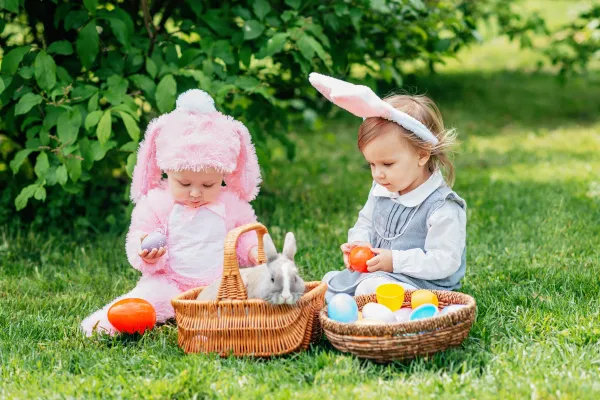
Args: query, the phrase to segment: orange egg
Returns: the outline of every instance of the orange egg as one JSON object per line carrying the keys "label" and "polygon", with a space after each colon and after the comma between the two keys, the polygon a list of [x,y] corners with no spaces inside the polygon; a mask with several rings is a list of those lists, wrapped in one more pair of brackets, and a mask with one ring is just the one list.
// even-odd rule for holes
{"label": "orange egg", "polygon": [[136,332],[143,333],[147,329],[153,328],[156,322],[156,313],[154,307],[146,300],[139,298],[127,298],[119,301],[112,305],[108,311],[108,320],[118,331],[132,334]]}
{"label": "orange egg", "polygon": [[358,246],[353,248],[350,252],[349,257],[349,263],[352,269],[356,271],[363,272],[368,272],[368,267],[366,263],[369,259],[373,258],[375,254],[367,247]]}

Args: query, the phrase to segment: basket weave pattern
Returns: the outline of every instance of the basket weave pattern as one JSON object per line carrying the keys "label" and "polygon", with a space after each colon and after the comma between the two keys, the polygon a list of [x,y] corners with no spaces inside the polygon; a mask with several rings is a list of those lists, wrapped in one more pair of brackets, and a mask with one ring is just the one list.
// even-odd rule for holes
{"label": "basket weave pattern", "polygon": [[[359,357],[373,360],[379,362],[389,362],[395,360],[405,360],[428,355],[460,345],[467,336],[474,322],[476,310],[475,300],[470,296],[462,293],[446,291],[432,291],[438,296],[440,309],[452,304],[461,304],[467,306],[454,312],[441,316],[410,322],[380,325],[361,325],[337,322],[329,318],[327,314],[327,307],[323,308],[320,314],[321,325],[327,337],[334,347],[343,352],[349,352]],[[354,297],[360,310],[366,304],[370,302],[377,302],[375,294]],[[410,306],[410,301],[413,291],[406,291],[403,306]]]}
{"label": "basket weave pattern", "polygon": [[203,288],[196,288],[180,294],[172,300],[178,327],[178,344],[187,353],[218,353],[222,356],[233,355],[237,356],[250,355],[262,357],[280,355],[305,349],[320,337],[321,331],[318,313],[323,306],[326,284],[321,282],[305,282],[305,292],[295,305],[273,305],[261,299],[247,299],[247,293],[239,271],[236,252],[237,239],[244,233],[255,229],[258,235],[259,261],[265,262],[263,236],[268,232],[263,225],[255,223],[242,226],[230,231],[225,240],[223,276],[216,301],[197,301],[196,298]]}

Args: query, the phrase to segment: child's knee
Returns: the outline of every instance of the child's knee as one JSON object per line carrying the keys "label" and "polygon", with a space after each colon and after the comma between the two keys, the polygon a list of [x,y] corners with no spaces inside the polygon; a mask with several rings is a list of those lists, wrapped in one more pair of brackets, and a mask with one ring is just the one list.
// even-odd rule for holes
{"label": "child's knee", "polygon": [[323,277],[321,281],[323,282],[327,282],[332,279],[335,275],[339,274],[342,271],[328,271]]}

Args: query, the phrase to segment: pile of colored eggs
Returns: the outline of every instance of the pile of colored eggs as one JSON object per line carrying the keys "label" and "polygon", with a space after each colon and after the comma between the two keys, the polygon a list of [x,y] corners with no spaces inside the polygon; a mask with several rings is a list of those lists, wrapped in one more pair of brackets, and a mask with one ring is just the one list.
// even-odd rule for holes
{"label": "pile of colored eggs", "polygon": [[381,284],[376,290],[377,303],[373,302],[365,304],[360,312],[353,297],[346,294],[338,294],[333,297],[328,304],[328,317],[338,322],[353,323],[364,325],[370,325],[409,322],[447,314],[461,309],[465,305],[451,305],[444,307],[440,312],[438,298],[433,292],[426,290],[418,290],[412,293],[410,308],[402,308],[404,297],[404,288],[396,283]]}

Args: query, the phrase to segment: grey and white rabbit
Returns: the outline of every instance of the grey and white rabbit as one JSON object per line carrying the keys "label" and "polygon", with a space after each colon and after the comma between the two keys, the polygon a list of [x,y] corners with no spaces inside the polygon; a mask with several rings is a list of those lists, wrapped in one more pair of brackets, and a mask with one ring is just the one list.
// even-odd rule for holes
{"label": "grey and white rabbit", "polygon": [[[305,287],[303,279],[299,276],[297,268],[294,262],[294,257],[297,250],[295,237],[292,232],[287,232],[282,253],[278,254],[270,235],[265,234],[263,238],[265,254],[268,262],[255,267],[241,269],[240,273],[247,290],[248,298],[256,298],[263,299],[273,304],[295,304],[304,293]],[[203,289],[196,300],[216,300],[221,279],[219,279]]]}

